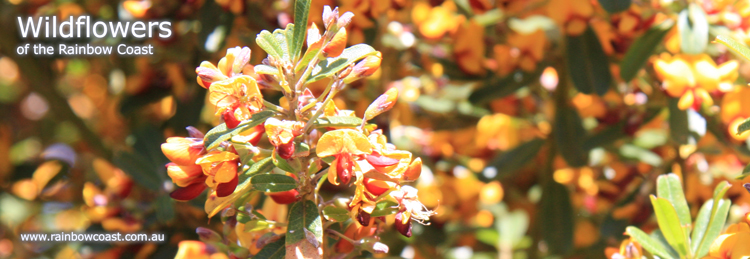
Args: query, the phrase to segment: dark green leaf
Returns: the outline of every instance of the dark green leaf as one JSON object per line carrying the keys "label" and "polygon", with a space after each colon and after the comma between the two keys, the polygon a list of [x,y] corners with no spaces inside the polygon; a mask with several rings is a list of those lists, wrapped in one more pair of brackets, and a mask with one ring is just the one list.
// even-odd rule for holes
{"label": "dark green leaf", "polygon": [[156,191],[161,190],[162,182],[158,176],[156,170],[148,160],[140,154],[123,151],[115,152],[113,162],[115,165],[126,173],[139,185],[151,190]]}
{"label": "dark green leaf", "polygon": [[358,117],[354,116],[329,116],[327,117],[318,118],[315,123],[315,128],[338,127],[354,127],[362,125],[362,119]]}
{"label": "dark green leaf", "polygon": [[745,58],[746,60],[750,60],[750,49],[746,45],[739,42],[728,36],[722,35],[720,35],[716,37],[716,41],[727,46],[732,52],[736,54]]}
{"label": "dark green leaf", "polygon": [[269,111],[263,111],[253,115],[250,119],[242,122],[236,127],[232,129],[227,129],[225,122],[215,127],[208,132],[206,134],[204,138],[204,146],[208,149],[212,149],[218,147],[221,143],[242,132],[250,129],[262,123],[267,119],[273,116],[275,112]]}
{"label": "dark green leaf", "polygon": [[609,13],[611,14],[621,12],[629,9],[629,8],[631,4],[631,0],[599,0],[599,4]]}
{"label": "dark green leaf", "polygon": [[557,255],[567,255],[573,248],[573,228],[574,224],[573,217],[573,210],[567,187],[554,181],[548,181],[543,188],[542,195],[540,202],[540,210],[538,216],[539,217],[542,231],[542,237],[546,242],[549,247],[549,253]]}
{"label": "dark green leaf", "polygon": [[305,229],[311,232],[315,237],[319,243],[321,243],[323,234],[322,221],[318,212],[317,205],[313,202],[308,200],[304,200],[292,204],[289,213],[288,226],[286,240],[286,245],[292,245],[306,238]]}
{"label": "dark green leaf", "polygon": [[279,239],[271,243],[265,245],[258,253],[258,254],[252,257],[254,259],[284,259],[286,254],[285,243],[284,238],[279,238]]}
{"label": "dark green leaf", "polygon": [[678,108],[678,98],[669,98],[669,124],[671,139],[679,144],[687,144],[690,137],[690,134],[688,126],[688,116],[687,111]]}
{"label": "dark green leaf", "polygon": [[484,104],[492,100],[504,97],[513,93],[522,87],[523,87],[538,81],[540,75],[543,70],[541,68],[533,72],[516,72],[502,78],[494,78],[487,81],[479,88],[472,93],[471,94],[468,99],[471,103],[479,105]]}
{"label": "dark green leaf", "polygon": [[577,111],[566,105],[558,108],[555,115],[554,130],[553,130],[558,152],[571,167],[578,167],[585,166],[588,161],[588,153],[581,144],[584,142],[585,136],[585,129],[583,128],[582,121]]}
{"label": "dark green leaf", "polygon": [[591,94],[595,93],[601,96],[606,94],[612,82],[612,77],[608,60],[598,38],[593,29],[589,27],[584,34],[577,36],[567,36],[567,59],[568,69],[573,83],[578,91],[587,94]]}
{"label": "dark green leaf", "polygon": [[311,0],[295,0],[294,16],[294,20],[295,26],[293,30],[293,39],[290,45],[290,53],[292,57],[292,60],[296,60],[300,55],[303,46],[305,42],[305,37],[307,28],[309,11],[311,3]]}
{"label": "dark green leaf", "polygon": [[680,179],[676,174],[670,173],[671,174],[661,175],[657,178],[657,196],[668,200],[674,207],[679,219],[679,223],[683,226],[690,225],[692,222],[689,208],[683,192],[682,183]]}
{"label": "dark green leaf", "polygon": [[638,72],[645,64],[656,48],[661,45],[662,41],[674,25],[674,20],[667,20],[659,24],[650,28],[629,47],[620,64],[620,76],[625,82],[632,80]]}
{"label": "dark green leaf", "polygon": [[345,209],[336,207],[334,206],[328,206],[323,209],[323,214],[330,220],[334,220],[338,222],[343,222],[349,219],[349,211]]}
{"label": "dark green leaf", "polygon": [[688,226],[683,227],[680,224],[679,218],[676,211],[669,201],[663,198],[658,198],[652,195],[651,196],[651,200],[660,230],[661,230],[669,244],[683,257],[689,253],[687,234],[685,230]]}
{"label": "dark green leaf", "polygon": [[251,182],[254,189],[265,192],[271,192],[269,193],[288,191],[297,188],[297,183],[295,179],[289,176],[278,174],[260,174],[251,178]]}
{"label": "dark green leaf", "polygon": [[662,258],[675,258],[668,251],[662,243],[652,238],[647,234],[638,228],[634,226],[630,226],[626,228],[627,234],[631,237],[635,239],[641,246],[649,252],[653,254],[657,255]]}
{"label": "dark green leaf", "polygon": [[705,13],[701,7],[694,3],[690,3],[688,8],[683,10],[679,15],[678,20],[678,25],[680,36],[680,46],[683,53],[690,54],[699,54],[703,52],[707,46],[709,38],[709,24]]}
{"label": "dark green leaf", "polygon": [[366,44],[358,44],[345,49],[342,54],[334,58],[328,58],[320,61],[317,66],[313,69],[311,77],[308,80],[308,84],[331,76],[345,68],[351,64],[361,59],[371,55],[374,55],[378,52],[373,48]]}
{"label": "dark green leaf", "polygon": [[174,219],[175,214],[174,209],[174,201],[167,195],[161,195],[157,197],[155,205],[156,215],[158,220],[163,223],[168,222]]}
{"label": "dark green leaf", "polygon": [[735,177],[737,178],[735,179],[742,180],[748,176],[749,174],[750,176],[750,164],[749,164],[745,166],[742,172],[739,176]]}
{"label": "dark green leaf", "polygon": [[497,170],[498,174],[495,178],[501,178],[505,176],[510,175],[518,171],[531,161],[539,152],[545,142],[543,139],[539,139],[537,138],[524,143],[518,146],[513,149],[498,155],[490,162],[490,166],[494,166]]}
{"label": "dark green leaf", "polygon": [[750,130],[750,119],[745,119],[739,126],[738,124],[737,131],[737,135],[739,135],[745,132],[746,131]]}

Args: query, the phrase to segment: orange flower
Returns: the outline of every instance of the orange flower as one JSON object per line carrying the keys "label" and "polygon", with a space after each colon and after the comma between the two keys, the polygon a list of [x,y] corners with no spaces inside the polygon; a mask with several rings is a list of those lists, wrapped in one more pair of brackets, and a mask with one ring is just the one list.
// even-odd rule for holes
{"label": "orange flower", "polygon": [[536,70],[536,64],[544,57],[544,50],[547,44],[547,39],[543,30],[538,30],[529,34],[512,33],[508,35],[507,44],[497,45],[493,46],[494,60],[497,64],[496,72],[502,75],[506,75],[518,68],[528,72]]}
{"label": "orange flower", "polygon": [[475,75],[479,75],[484,74],[484,55],[485,51],[484,38],[484,28],[476,22],[471,20],[461,25],[455,36],[455,43],[453,48],[453,52],[457,62],[462,71],[468,74]]}
{"label": "orange flower", "polygon": [[281,121],[275,118],[269,118],[265,123],[265,130],[268,136],[270,142],[275,148],[280,157],[287,159],[291,158],[294,154],[295,148],[293,139],[297,136],[301,134],[304,127],[304,124],[300,122],[290,121]]}
{"label": "orange flower", "polygon": [[252,77],[241,74],[243,69],[250,59],[251,50],[246,47],[242,48],[236,47],[227,50],[226,56],[219,61],[218,68],[209,62],[204,61],[196,70],[198,82],[202,87],[209,89],[209,102],[217,107],[216,115],[220,114],[229,128],[234,128],[243,120],[249,119],[251,115],[260,111],[263,104],[263,97],[259,90],[256,80]]}
{"label": "orange flower", "polygon": [[708,256],[703,258],[716,259],[738,259],[750,255],[750,246],[746,245],[746,244],[750,243],[750,227],[747,221],[743,221],[729,226],[724,234],[720,235],[711,245]]}
{"label": "orange flower", "polygon": [[588,21],[594,13],[594,9],[593,6],[589,0],[552,0],[546,5],[547,11],[547,15],[553,20],[569,35],[580,35],[585,31]]}
{"label": "orange flower", "polygon": [[357,156],[359,156],[372,153],[372,148],[367,138],[361,132],[350,129],[340,129],[327,132],[320,137],[316,148],[316,152],[319,157],[335,156],[335,160],[331,163],[328,175],[328,180],[335,185],[339,185],[339,177],[344,184],[349,183],[352,175]]}
{"label": "orange flower", "polygon": [[161,145],[162,152],[172,162],[166,165],[168,174],[172,180],[179,188],[169,195],[176,200],[190,200],[201,194],[206,187],[206,177],[202,172],[201,168],[195,164],[197,160],[206,153],[203,144],[202,138],[195,137],[202,137],[202,133],[191,127],[187,128],[193,137],[183,138],[185,137],[171,137],[167,139],[167,143]]}
{"label": "orange flower", "polygon": [[433,40],[439,39],[447,33],[455,33],[461,23],[462,24],[465,19],[464,15],[458,15],[456,5],[451,1],[445,1],[441,6],[431,7],[428,3],[422,2],[415,3],[411,16],[412,20],[418,27],[419,31],[425,38]]}
{"label": "orange flower", "polygon": [[746,101],[750,99],[750,88],[743,86],[736,86],[733,91],[724,96],[721,105],[721,112],[720,114],[722,122],[728,125],[728,133],[734,140],[743,141],[750,135],[750,131],[737,135],[737,126],[745,120],[745,119],[750,118],[750,103]]}
{"label": "orange flower", "polygon": [[212,188],[215,188],[219,197],[225,197],[233,192],[238,182],[238,175],[237,171],[239,162],[239,156],[233,152],[223,151],[219,151],[217,152],[212,152],[198,159],[195,163],[202,167],[204,173],[207,177],[205,181],[206,185]]}

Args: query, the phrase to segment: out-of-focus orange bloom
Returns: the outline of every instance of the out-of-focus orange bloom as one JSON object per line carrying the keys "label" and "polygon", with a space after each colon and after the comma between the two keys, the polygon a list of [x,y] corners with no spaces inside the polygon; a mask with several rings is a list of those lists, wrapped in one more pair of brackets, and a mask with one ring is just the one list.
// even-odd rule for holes
{"label": "out-of-focus orange bloom", "polygon": [[732,84],[738,76],[737,68],[739,64],[735,61],[729,61],[717,66],[708,54],[690,55],[679,54],[674,56],[664,53],[654,61],[654,68],[658,77],[662,82],[663,87],[669,96],[680,98],[678,105],[680,109],[684,110],[690,107],[698,110],[701,104],[712,105],[713,101],[709,93],[714,91],[731,89]]}
{"label": "out-of-focus orange bloom", "polygon": [[497,66],[496,70],[499,75],[506,75],[518,68],[528,72],[536,70],[536,64],[544,57],[544,50],[547,45],[547,39],[543,30],[538,30],[529,34],[512,33],[508,35],[507,41],[507,45],[503,44],[495,45],[493,49],[495,62],[497,62]]}
{"label": "out-of-focus orange bloom", "polygon": [[229,258],[225,254],[218,252],[216,248],[199,241],[186,240],[179,242],[177,254],[175,255],[175,259],[222,259]]}
{"label": "out-of-focus orange bloom", "polygon": [[750,132],[745,132],[741,134],[737,135],[737,127],[741,122],[750,117],[750,102],[748,102],[750,95],[750,88],[745,86],[735,86],[733,91],[725,95],[721,104],[721,112],[720,114],[722,122],[729,126],[727,129],[730,136],[736,140],[743,141],[750,135]]}
{"label": "out-of-focus orange bloom", "polygon": [[547,11],[547,15],[559,25],[566,34],[571,35],[580,35],[585,31],[588,21],[595,11],[590,0],[552,0],[546,5]]}
{"label": "out-of-focus orange bloom", "polygon": [[461,25],[455,36],[455,42],[453,48],[454,55],[459,66],[465,73],[475,75],[480,75],[484,73],[484,69],[483,62],[485,50],[484,39],[484,27],[472,20],[471,20]]}
{"label": "out-of-focus orange bloom", "polygon": [[415,3],[411,15],[412,20],[418,27],[419,31],[423,37],[433,40],[441,38],[447,33],[455,33],[458,28],[466,18],[462,15],[457,14],[457,8],[452,1],[445,1],[441,6],[431,7],[428,3],[422,2]]}
{"label": "out-of-focus orange bloom", "polygon": [[638,259],[642,258],[643,252],[641,245],[632,238],[627,239],[622,241],[618,251],[616,248],[607,248],[607,257],[615,259]]}
{"label": "out-of-focus orange bloom", "polygon": [[589,95],[581,93],[578,93],[572,100],[573,105],[575,106],[579,113],[581,117],[585,118],[590,117],[599,118],[605,116],[607,112],[605,103],[600,96],[594,95]]}

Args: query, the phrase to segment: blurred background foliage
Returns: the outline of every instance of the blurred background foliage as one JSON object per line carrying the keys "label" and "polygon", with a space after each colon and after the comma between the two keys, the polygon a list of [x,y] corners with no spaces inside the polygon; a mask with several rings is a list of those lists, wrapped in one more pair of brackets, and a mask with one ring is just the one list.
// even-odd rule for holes
{"label": "blurred background foliage", "polygon": [[[314,0],[309,21],[319,24],[324,4],[355,13],[348,37],[349,44],[368,43],[383,53],[382,69],[368,79],[355,82],[335,99],[337,107],[355,110],[358,115],[386,88],[399,88],[399,102],[392,111],[373,120],[400,149],[409,150],[424,160],[423,175],[415,185],[424,204],[438,213],[428,226],[414,225],[413,238],[405,238],[391,230],[380,236],[390,247],[390,256],[413,258],[604,258],[617,253],[627,225],[635,225],[648,232],[658,227],[647,195],[655,192],[656,177],[671,171],[681,178],[692,215],[696,215],[718,182],[727,180],[733,183],[726,196],[733,201],[727,224],[735,223],[750,210],[750,194],[742,186],[743,167],[750,161],[747,134],[737,135],[735,126],[750,116],[750,89],[746,85],[750,67],[720,45],[709,43],[716,35],[727,35],[747,43],[750,24],[749,1],[704,0],[686,1],[656,0],[527,0]],[[217,61],[230,46],[249,46],[256,54],[263,51],[254,43],[257,32],[278,28],[292,22],[292,0],[154,0],[132,1],[92,0],[1,0],[0,5],[0,249],[0,258],[114,258],[173,258],[179,241],[198,239],[197,226],[223,231],[220,219],[207,220],[202,202],[177,203],[166,196],[174,188],[163,166],[168,162],[158,147],[168,136],[186,136],[185,127],[192,125],[204,132],[219,123],[205,102],[207,92],[196,83],[194,68],[204,60]],[[84,14],[99,20],[151,19],[172,21],[173,36],[168,39],[77,39],[65,43],[154,44],[155,56],[51,57],[16,56],[15,46],[36,40],[19,38],[15,17],[42,15],[74,16]],[[167,233],[168,241],[160,244],[20,243],[18,233],[70,231],[139,231]],[[286,215],[286,206],[267,206],[264,213]],[[310,88],[318,96],[328,83],[323,79]],[[260,53],[249,64],[260,64]],[[47,44],[60,43],[50,39],[38,40]],[[323,189],[341,191],[328,184]]]}

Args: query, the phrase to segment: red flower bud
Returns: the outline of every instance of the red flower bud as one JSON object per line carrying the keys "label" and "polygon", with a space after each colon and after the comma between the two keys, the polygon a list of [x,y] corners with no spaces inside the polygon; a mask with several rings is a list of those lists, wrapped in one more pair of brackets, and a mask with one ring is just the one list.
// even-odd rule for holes
{"label": "red flower bud", "polygon": [[268,194],[276,203],[281,204],[290,204],[296,201],[297,201],[297,195],[300,193],[295,189],[287,191],[272,193],[268,193]]}
{"label": "red flower bud", "polygon": [[277,149],[276,149],[280,157],[284,159],[291,159],[295,151],[295,145],[293,141],[290,142],[285,144],[278,145]]}
{"label": "red flower bud", "polygon": [[412,224],[410,219],[405,216],[403,212],[400,212],[396,214],[395,219],[395,223],[394,225],[398,232],[407,237],[411,237],[412,235]]}
{"label": "red flower bud", "polygon": [[222,113],[222,117],[227,127],[227,128],[232,129],[236,127],[241,121],[237,119],[236,118],[234,114],[234,109],[227,109]]}
{"label": "red flower bud", "polygon": [[204,182],[197,182],[186,187],[179,188],[169,194],[173,199],[181,201],[186,201],[191,200],[199,196],[207,187]]}
{"label": "red flower bud", "polygon": [[323,53],[328,57],[336,57],[340,55],[346,47],[347,39],[347,33],[345,28],[341,28],[334,36],[332,40],[323,48]]}
{"label": "red flower bud", "polygon": [[225,197],[231,194],[235,191],[236,187],[237,186],[239,177],[235,176],[231,181],[225,183],[221,183],[217,185],[216,189],[216,193],[218,197]]}

